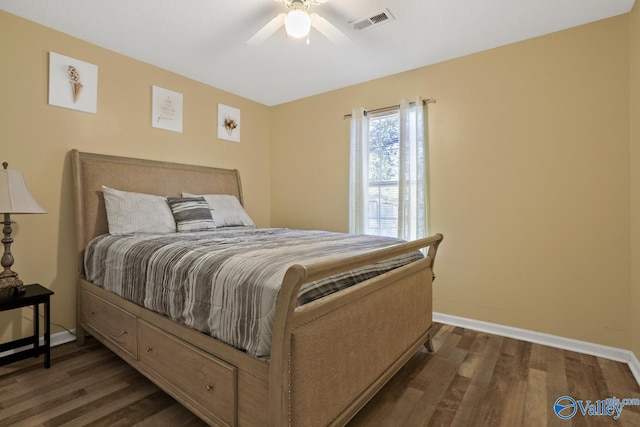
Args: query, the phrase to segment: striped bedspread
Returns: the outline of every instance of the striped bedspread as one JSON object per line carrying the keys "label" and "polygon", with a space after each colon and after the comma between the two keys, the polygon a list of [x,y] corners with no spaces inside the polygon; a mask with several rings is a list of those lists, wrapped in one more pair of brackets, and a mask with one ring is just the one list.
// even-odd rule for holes
{"label": "striped bedspread", "polygon": [[[258,357],[269,357],[276,298],[287,268],[294,264],[308,264],[333,258],[353,255],[391,245],[401,241],[392,238],[314,231],[234,227],[209,231],[150,235],[117,236],[103,235],[95,238],[85,250],[85,272],[88,280],[133,302],[207,334]],[[329,278],[303,285],[297,304],[303,304],[424,257],[420,251],[411,253]]]}

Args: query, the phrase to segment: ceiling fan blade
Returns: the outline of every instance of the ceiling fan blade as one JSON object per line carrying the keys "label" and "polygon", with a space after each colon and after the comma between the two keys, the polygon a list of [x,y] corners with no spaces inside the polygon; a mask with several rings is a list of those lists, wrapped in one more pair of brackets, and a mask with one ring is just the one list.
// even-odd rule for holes
{"label": "ceiling fan blade", "polygon": [[337,44],[345,44],[352,41],[347,36],[328,21],[316,13],[310,14],[312,26],[331,41]]}
{"label": "ceiling fan blade", "polygon": [[257,45],[263,42],[272,35],[280,28],[284,25],[286,14],[282,13],[275,17],[270,21],[247,41],[247,44],[252,45]]}

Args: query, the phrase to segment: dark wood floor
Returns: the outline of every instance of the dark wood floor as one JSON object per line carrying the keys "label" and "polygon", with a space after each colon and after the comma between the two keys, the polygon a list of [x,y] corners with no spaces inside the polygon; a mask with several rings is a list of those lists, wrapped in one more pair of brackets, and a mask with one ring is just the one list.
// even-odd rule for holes
{"label": "dark wood floor", "polygon": [[[434,337],[435,353],[419,352],[351,422],[350,426],[551,426],[640,426],[640,406],[626,406],[619,421],[607,416],[584,416],[579,412],[569,421],[562,421],[553,413],[553,404],[558,397],[568,395],[576,399],[593,401],[612,397],[625,398],[640,398],[640,389],[626,364],[535,344],[445,325],[436,325]],[[52,348],[52,368],[46,371],[42,366],[42,358],[23,361],[0,368],[0,426],[81,426],[203,426],[203,423],[95,340],[89,339],[83,348],[72,343]]]}

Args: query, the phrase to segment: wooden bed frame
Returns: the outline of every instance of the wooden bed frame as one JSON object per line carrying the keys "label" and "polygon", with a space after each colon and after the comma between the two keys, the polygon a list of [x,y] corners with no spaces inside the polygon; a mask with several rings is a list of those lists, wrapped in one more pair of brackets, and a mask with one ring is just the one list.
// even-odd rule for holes
{"label": "wooden bed frame", "polygon": [[[345,425],[407,361],[423,345],[430,347],[429,333],[432,321],[432,270],[437,248],[443,237],[439,235],[371,252],[358,256],[309,265],[292,265],[287,272],[277,299],[270,360],[261,360],[213,338],[132,303],[87,281],[83,269],[84,249],[92,238],[108,232],[102,185],[122,190],[167,196],[179,196],[183,191],[195,194],[233,194],[243,202],[239,171],[86,153],[71,150],[77,237],[78,274],[77,307],[77,342],[81,346],[88,332],[193,412],[211,425],[268,425],[272,426]],[[302,284],[420,248],[428,248],[427,257],[311,303],[296,308],[297,294]]]}

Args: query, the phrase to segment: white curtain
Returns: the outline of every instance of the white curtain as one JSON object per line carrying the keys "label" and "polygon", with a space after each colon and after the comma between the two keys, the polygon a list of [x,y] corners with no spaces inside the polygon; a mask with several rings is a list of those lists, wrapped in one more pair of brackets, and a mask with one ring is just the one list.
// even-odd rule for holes
{"label": "white curtain", "polygon": [[427,211],[427,141],[425,129],[425,119],[423,99],[419,96],[412,104],[405,100],[400,103],[399,177],[398,230],[398,237],[407,240],[413,240],[426,236],[428,232],[427,222],[428,218]]}
{"label": "white curtain", "polygon": [[369,159],[368,144],[369,125],[366,110],[361,108],[354,109],[352,113],[350,137],[350,189],[349,193],[350,197],[349,216],[349,232],[355,234],[366,234],[367,230],[368,212],[368,163]]}

